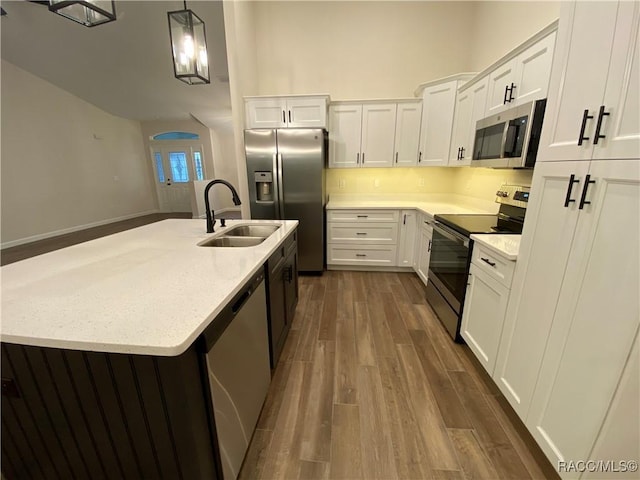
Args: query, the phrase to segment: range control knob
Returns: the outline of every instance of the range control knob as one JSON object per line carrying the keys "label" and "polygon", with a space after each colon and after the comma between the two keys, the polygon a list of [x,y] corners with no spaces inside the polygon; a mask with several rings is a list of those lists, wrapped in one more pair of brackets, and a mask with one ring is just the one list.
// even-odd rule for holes
{"label": "range control knob", "polygon": [[502,191],[500,191],[500,190],[496,192],[496,194],[498,197],[507,198],[509,196],[508,192]]}

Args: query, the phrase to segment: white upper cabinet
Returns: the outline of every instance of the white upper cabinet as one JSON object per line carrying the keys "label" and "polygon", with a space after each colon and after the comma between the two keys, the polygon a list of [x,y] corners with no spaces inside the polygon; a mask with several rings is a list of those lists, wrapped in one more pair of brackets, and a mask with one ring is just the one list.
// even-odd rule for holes
{"label": "white upper cabinet", "polygon": [[418,166],[446,166],[448,163],[456,98],[458,87],[464,82],[453,80],[425,88],[423,92],[423,104]]}
{"label": "white upper cabinet", "polygon": [[397,103],[397,109],[395,131],[395,143],[394,166],[414,166],[417,164],[421,117],[422,111],[422,100],[416,100],[411,102]]}
{"label": "white upper cabinet", "polygon": [[329,167],[336,168],[353,168],[360,166],[360,153],[362,122],[362,104],[332,104],[329,108]]}
{"label": "white upper cabinet", "polygon": [[526,49],[511,60],[489,73],[488,100],[484,116],[489,116],[530,101],[545,98],[547,94],[556,38],[555,30]]}
{"label": "white upper cabinet", "polygon": [[362,167],[389,167],[393,166],[396,117],[396,103],[375,103],[362,105],[362,126],[361,149],[360,163]]}
{"label": "white upper cabinet", "polygon": [[327,108],[328,96],[294,96],[292,97],[245,97],[245,111],[247,128],[327,128]]}
{"label": "white upper cabinet", "polygon": [[538,157],[538,161],[587,160],[593,158],[606,158],[627,159],[640,157],[640,86],[638,29],[640,13],[640,4],[636,2],[562,2],[558,42],[551,74],[549,97]]}
{"label": "white upper cabinet", "polygon": [[471,162],[475,136],[475,128],[476,122],[484,117],[489,82],[489,78],[485,77],[462,91],[458,92],[454,118],[453,135],[450,152],[449,161],[449,166],[468,166]]}

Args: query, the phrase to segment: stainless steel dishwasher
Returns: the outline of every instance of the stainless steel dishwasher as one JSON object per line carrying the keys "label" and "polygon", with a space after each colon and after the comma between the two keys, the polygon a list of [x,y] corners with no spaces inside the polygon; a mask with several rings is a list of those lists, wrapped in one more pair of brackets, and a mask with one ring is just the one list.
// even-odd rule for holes
{"label": "stainless steel dishwasher", "polygon": [[223,476],[225,480],[236,479],[253,433],[268,390],[271,378],[270,367],[264,274],[262,270],[252,277],[205,331],[207,376],[211,394],[215,426]]}

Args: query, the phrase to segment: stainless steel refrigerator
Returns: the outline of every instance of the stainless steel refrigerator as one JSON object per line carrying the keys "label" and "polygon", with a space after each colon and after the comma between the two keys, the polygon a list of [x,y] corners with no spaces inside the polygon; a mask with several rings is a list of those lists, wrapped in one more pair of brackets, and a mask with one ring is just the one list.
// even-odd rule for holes
{"label": "stainless steel refrigerator", "polygon": [[290,219],[299,220],[298,235],[298,270],[305,272],[322,272],[325,263],[324,250],[324,216],[326,200],[325,187],[325,171],[327,152],[326,132],[321,129],[254,129],[245,131],[245,147],[252,219]]}

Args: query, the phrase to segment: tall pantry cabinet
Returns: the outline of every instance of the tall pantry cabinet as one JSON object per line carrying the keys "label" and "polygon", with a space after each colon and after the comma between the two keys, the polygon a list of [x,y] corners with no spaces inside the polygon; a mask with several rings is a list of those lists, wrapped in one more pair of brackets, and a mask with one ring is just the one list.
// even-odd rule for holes
{"label": "tall pantry cabinet", "polygon": [[[620,417],[636,418],[639,407],[638,389],[625,380],[636,363],[640,310],[637,294],[640,289],[640,128],[638,85],[640,3],[636,2],[577,2],[563,3],[549,91],[549,99],[528,210],[494,377],[496,382],[554,466],[560,461],[588,460],[599,452],[611,451],[617,435],[607,435],[607,425],[613,423],[626,431],[620,434],[631,439],[630,451],[640,449],[635,425],[618,421]],[[578,473],[560,473],[565,478],[577,478]],[[594,69],[594,54],[602,63]]]}

